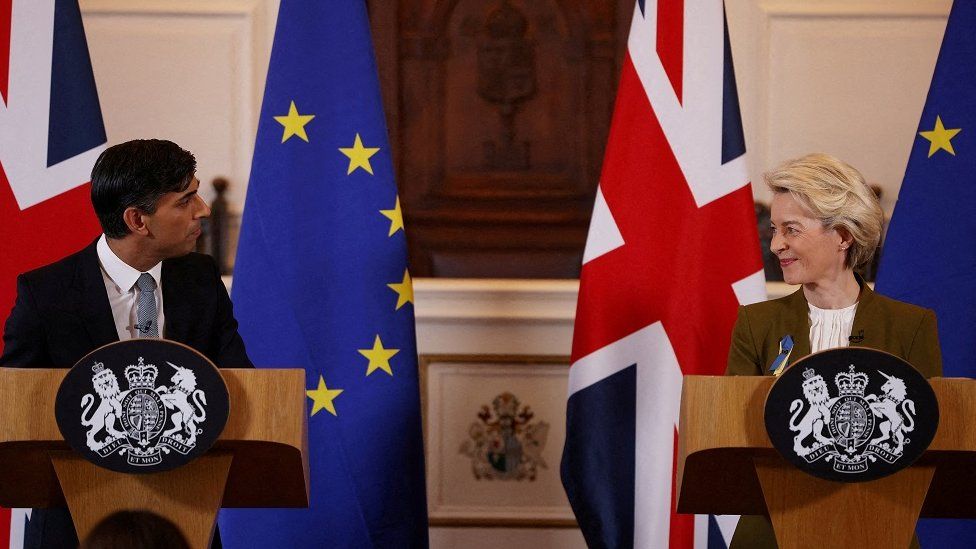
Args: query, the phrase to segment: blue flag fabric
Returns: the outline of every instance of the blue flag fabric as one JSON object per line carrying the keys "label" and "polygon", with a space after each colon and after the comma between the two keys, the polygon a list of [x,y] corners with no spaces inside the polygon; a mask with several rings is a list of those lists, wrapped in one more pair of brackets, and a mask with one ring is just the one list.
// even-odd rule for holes
{"label": "blue flag fabric", "polygon": [[249,356],[258,367],[306,369],[311,502],[310,509],[224,510],[219,521],[223,545],[230,548],[273,547],[424,547],[428,544],[427,518],[412,288],[406,265],[406,245],[365,5],[362,1],[312,2],[281,0],[247,194],[232,289],[236,313]]}
{"label": "blue flag fabric", "polygon": [[[976,319],[976,225],[976,49],[976,1],[956,1],[952,9],[905,176],[887,235],[877,278],[877,289],[888,296],[936,310],[944,374],[948,377],[976,377],[976,346],[972,337]],[[922,547],[965,548],[976,546],[976,521],[940,520],[920,520],[918,534]]]}

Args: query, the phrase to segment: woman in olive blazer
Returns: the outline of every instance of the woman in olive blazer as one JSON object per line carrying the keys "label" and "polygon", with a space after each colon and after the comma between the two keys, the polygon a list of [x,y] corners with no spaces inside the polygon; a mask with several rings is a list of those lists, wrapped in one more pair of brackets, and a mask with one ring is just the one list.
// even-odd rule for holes
{"label": "woman in olive blazer", "polygon": [[[860,291],[849,344],[883,350],[909,362],[926,377],[941,377],[942,361],[938,339],[935,314],[932,310],[891,299],[876,293],[858,276]],[[793,363],[811,353],[809,335],[809,306],[803,290],[799,289],[788,296],[739,308],[728,359],[726,375],[771,375],[769,368],[779,353],[779,341],[789,334],[795,343],[788,363]]]}
{"label": "woman in olive blazer", "polygon": [[[781,345],[788,335],[794,344],[785,362],[787,367],[814,351],[850,345],[868,347],[889,352],[907,361],[927,377],[941,376],[942,366],[934,311],[891,299],[873,292],[854,270],[868,264],[879,243],[883,218],[878,200],[855,168],[827,155],[813,154],[789,162],[763,176],[774,195],[770,210],[773,235],[770,248],[779,258],[786,283],[802,285],[800,289],[788,296],[739,308],[731,342],[726,375],[772,375],[770,368],[781,352]],[[729,549],[777,548],[771,523],[766,516],[742,516]],[[917,540],[913,539],[911,547],[918,547]],[[815,335],[817,349],[811,342]]]}

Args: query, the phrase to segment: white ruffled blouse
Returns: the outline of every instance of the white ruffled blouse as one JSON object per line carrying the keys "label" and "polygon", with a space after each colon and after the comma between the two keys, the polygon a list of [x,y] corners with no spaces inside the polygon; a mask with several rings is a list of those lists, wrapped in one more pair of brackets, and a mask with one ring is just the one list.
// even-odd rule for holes
{"label": "white ruffled blouse", "polygon": [[810,334],[809,334],[811,349],[813,353],[828,349],[848,346],[856,310],[857,303],[842,309],[821,309],[809,303]]}

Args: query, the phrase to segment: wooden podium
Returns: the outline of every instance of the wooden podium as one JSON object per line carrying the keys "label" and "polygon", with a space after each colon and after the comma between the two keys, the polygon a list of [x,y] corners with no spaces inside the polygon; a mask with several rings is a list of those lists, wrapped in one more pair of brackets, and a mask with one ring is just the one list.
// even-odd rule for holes
{"label": "wooden podium", "polygon": [[118,473],[94,465],[72,451],[61,435],[54,417],[55,397],[67,369],[34,369],[0,368],[0,507],[69,507],[79,538],[83,539],[101,519],[119,510],[144,509],[161,515],[176,523],[194,548],[209,548],[217,512],[220,507],[308,507],[309,491],[305,373],[299,369],[221,369],[230,398],[230,413],[224,431],[209,452],[185,466],[166,472],[138,475]]}
{"label": "wooden podium", "polygon": [[685,376],[680,410],[677,512],[683,513],[769,515],[780,549],[840,546],[851,548],[909,547],[918,516],[932,518],[976,518],[976,437],[976,430],[971,426],[976,415],[976,380],[937,378],[929,380],[939,401],[941,418],[936,436],[929,448],[914,465],[885,478],[863,483],[844,483],[822,480],[797,470],[777,453],[767,435],[764,422],[764,402],[775,378],[766,377]]}

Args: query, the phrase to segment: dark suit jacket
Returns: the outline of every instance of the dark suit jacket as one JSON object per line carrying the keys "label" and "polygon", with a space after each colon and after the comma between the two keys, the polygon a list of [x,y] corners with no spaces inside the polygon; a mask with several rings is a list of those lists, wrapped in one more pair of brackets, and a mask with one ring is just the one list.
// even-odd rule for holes
{"label": "dark suit jacket", "polygon": [[[0,359],[0,366],[21,367],[69,367],[92,350],[119,339],[98,261],[95,242],[88,247],[53,264],[19,275],[17,282],[17,299],[5,326],[3,355]],[[166,323],[164,337],[190,346],[204,354],[219,367],[253,367],[246,354],[232,311],[232,306],[214,261],[209,256],[192,253],[182,257],[165,260],[162,265],[161,282]]]}
{"label": "dark suit jacket", "polygon": [[[119,339],[98,261],[95,242],[88,247],[55,263],[20,275],[17,280],[17,299],[5,326],[3,354],[0,358],[0,367],[48,367],[69,368],[90,351]],[[247,355],[233,315],[231,303],[214,261],[209,256],[193,253],[183,257],[165,260],[162,265],[161,279],[165,320],[164,337],[188,345],[205,355],[219,367],[237,368],[253,366]],[[62,509],[35,509],[26,532],[25,547],[77,547],[78,541],[68,513]]]}
{"label": "dark suit jacket", "polygon": [[[864,338],[850,344],[887,351],[909,362],[926,377],[937,377],[942,375],[942,363],[934,311],[894,300],[873,292],[858,276],[861,289],[852,329],[852,338]],[[769,368],[779,352],[779,342],[784,335],[791,335],[795,345],[789,360],[789,366],[811,353],[809,337],[809,307],[802,288],[788,296],[739,308],[728,359],[726,375],[770,375]],[[766,516],[742,516],[729,549],[754,549],[777,548],[771,523]],[[913,540],[911,547],[917,547],[917,540]]]}

